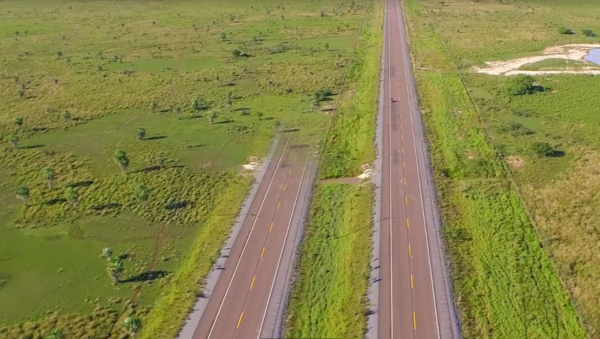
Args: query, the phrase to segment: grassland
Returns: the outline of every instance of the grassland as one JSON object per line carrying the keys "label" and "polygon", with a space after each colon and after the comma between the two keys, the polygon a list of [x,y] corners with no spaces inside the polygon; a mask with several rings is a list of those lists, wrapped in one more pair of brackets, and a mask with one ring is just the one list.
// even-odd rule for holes
{"label": "grassland", "polygon": [[[326,102],[318,111],[309,108],[315,90],[338,87],[368,5],[362,2],[298,1],[287,4],[269,0],[254,4],[233,0],[223,4],[211,1],[135,2],[106,3],[69,1],[61,2],[32,1],[4,1],[0,15],[0,98],[4,105],[0,117],[0,137],[4,144],[0,151],[0,305],[0,337],[40,336],[52,328],[62,328],[68,337],[121,337],[119,321],[133,312],[142,318],[142,336],[154,338],[174,336],[225,238],[252,181],[238,171],[250,156],[264,156],[276,129],[297,129],[302,138],[323,138],[328,119]],[[126,257],[122,282],[113,287],[105,272],[105,261],[99,256],[105,246]],[[124,175],[112,154],[121,148],[131,160]],[[14,196],[20,184],[29,187],[28,207]],[[143,183],[150,191],[146,202],[136,197],[136,188]],[[55,173],[51,188],[42,175],[45,167],[51,167]],[[76,204],[64,192],[69,188],[76,190]],[[136,128],[146,129],[145,139],[137,140]],[[6,142],[17,136],[18,148]]]}
{"label": "grassland", "polygon": [[[373,188],[371,184],[353,185],[329,182],[317,184],[296,269],[298,274],[292,290],[285,320],[286,337],[321,337],[362,338],[366,330],[366,318],[368,303],[366,297],[370,269],[369,262],[371,247]],[[333,117],[331,129],[324,146],[319,178],[328,179],[355,176],[360,173],[362,164],[371,164],[374,159],[374,143],[378,96],[384,1],[375,0],[370,3],[371,8],[357,42],[357,48],[349,70],[338,110]]]}
{"label": "grassland", "polygon": [[[464,337],[484,338],[586,338],[586,333],[582,321],[557,273],[562,271],[555,246],[543,246],[552,232],[547,232],[540,219],[566,228],[565,220],[538,209],[533,210],[533,225],[525,207],[531,208],[532,196],[542,197],[539,190],[525,194],[525,205],[520,195],[522,188],[551,182],[569,168],[569,156],[556,151],[557,157],[545,158],[536,157],[531,150],[533,141],[549,141],[559,150],[565,149],[552,137],[557,137],[564,125],[539,121],[539,110],[528,110],[524,102],[546,102],[555,93],[551,91],[518,97],[508,97],[505,87],[507,79],[471,74],[466,70],[487,60],[496,60],[539,51],[558,41],[579,41],[582,37],[558,36],[558,26],[570,26],[579,29],[575,22],[564,22],[575,17],[574,7],[559,7],[559,2],[526,2],[518,3],[405,0],[405,6],[416,80],[431,152],[444,222],[444,233],[451,261],[454,294],[460,312]],[[525,167],[516,172],[517,181],[512,181],[513,173],[507,162],[522,167],[517,155],[527,159]],[[567,77],[554,77],[555,81],[537,79],[546,86],[554,88]],[[562,97],[562,105],[577,106],[581,102],[573,97]],[[566,208],[558,202],[543,199],[545,206],[559,210]],[[569,240],[556,233],[554,240],[563,245]],[[495,91],[484,85],[494,82]],[[515,121],[524,121],[523,125],[509,124]],[[542,126],[549,129],[538,134]],[[584,77],[581,82],[592,81]],[[528,177],[522,176],[530,170]],[[527,167],[538,166],[536,170]]]}

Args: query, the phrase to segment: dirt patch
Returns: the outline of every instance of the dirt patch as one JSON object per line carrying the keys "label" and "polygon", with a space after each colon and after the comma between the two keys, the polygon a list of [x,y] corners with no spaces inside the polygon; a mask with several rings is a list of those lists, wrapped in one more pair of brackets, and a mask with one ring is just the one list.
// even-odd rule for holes
{"label": "dirt patch", "polygon": [[524,167],[526,163],[525,162],[521,157],[517,156],[509,156],[506,161],[508,164],[515,168],[520,168]]}
{"label": "dirt patch", "polygon": [[241,166],[244,171],[256,172],[260,167],[261,165],[260,159],[254,156],[251,156],[249,159],[249,163]]}
{"label": "dirt patch", "polygon": [[519,68],[525,65],[539,62],[550,59],[561,59],[577,61],[585,61],[584,58],[592,49],[600,48],[600,44],[570,44],[559,46],[552,46],[545,49],[540,56],[526,57],[503,61],[489,61],[485,62],[488,67],[473,67],[470,69],[474,72],[493,75],[503,75],[507,76],[520,74],[537,75],[564,74],[600,74],[600,70],[596,69],[589,69],[585,68],[578,70],[568,70],[562,69],[542,71],[534,71],[520,70]]}

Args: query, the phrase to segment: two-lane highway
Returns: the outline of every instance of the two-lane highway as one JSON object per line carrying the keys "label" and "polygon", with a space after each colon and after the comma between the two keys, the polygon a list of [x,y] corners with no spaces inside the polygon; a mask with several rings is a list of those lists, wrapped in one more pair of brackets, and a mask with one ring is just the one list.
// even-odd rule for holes
{"label": "two-lane highway", "polygon": [[[420,120],[415,119],[418,109],[411,86],[412,76],[400,0],[387,0],[386,7],[383,76],[383,88],[381,158],[381,191],[379,255],[378,330],[377,339],[408,338],[449,338],[454,336],[449,325],[451,321],[447,306],[452,304],[443,288],[445,282],[439,280],[442,275],[439,257],[432,257],[432,246],[436,245],[435,254],[439,253],[436,234],[430,231],[426,214],[432,199],[424,200],[425,191],[422,186],[422,176],[427,175],[419,149],[424,143],[419,132],[415,137],[415,131],[421,132]],[[438,303],[444,304],[442,310],[438,310]],[[438,273],[434,275],[434,267]]]}
{"label": "two-lane highway", "polygon": [[305,182],[310,155],[309,145],[295,145],[288,139],[279,150],[270,165],[250,208],[249,214],[245,219],[217,283],[211,294],[206,308],[203,312],[193,337],[194,339],[249,338],[260,338],[265,329],[268,308],[272,298],[277,277],[283,275],[282,261],[289,265],[289,258],[284,258],[284,250],[291,242],[287,240],[296,234],[295,229],[298,225],[293,224],[300,195]]}

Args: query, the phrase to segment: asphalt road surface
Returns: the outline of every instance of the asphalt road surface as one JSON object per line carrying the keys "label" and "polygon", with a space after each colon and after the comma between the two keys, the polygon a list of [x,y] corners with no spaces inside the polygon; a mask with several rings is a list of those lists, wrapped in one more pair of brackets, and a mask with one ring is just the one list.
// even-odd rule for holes
{"label": "asphalt road surface", "polygon": [[431,215],[435,201],[423,186],[430,184],[424,142],[411,69],[410,58],[406,41],[400,0],[387,0],[386,7],[383,76],[383,108],[381,187],[379,277],[377,339],[408,338],[453,338],[456,333],[452,325],[452,302],[445,284],[443,262],[440,258],[439,240]]}
{"label": "asphalt road surface", "polygon": [[194,339],[252,338],[271,337],[274,324],[273,318],[277,316],[277,311],[268,311],[269,306],[274,309],[272,297],[281,298],[276,282],[283,281],[291,265],[289,246],[293,247],[295,242],[290,240],[297,234],[298,220],[298,205],[303,202],[308,173],[310,169],[310,149],[308,145],[296,145],[290,140],[282,140],[269,165],[227,259],[223,270],[203,312],[193,336]]}

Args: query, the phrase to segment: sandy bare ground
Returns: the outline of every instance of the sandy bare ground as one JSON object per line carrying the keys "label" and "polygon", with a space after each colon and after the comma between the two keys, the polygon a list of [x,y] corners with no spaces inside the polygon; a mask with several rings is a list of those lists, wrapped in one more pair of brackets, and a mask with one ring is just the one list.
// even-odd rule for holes
{"label": "sandy bare ground", "polygon": [[600,69],[584,68],[576,70],[561,69],[541,71],[534,71],[520,70],[519,68],[525,65],[534,63],[550,59],[562,59],[574,61],[584,61],[584,57],[593,49],[600,48],[600,44],[570,44],[559,46],[552,46],[547,48],[543,51],[543,55],[538,56],[526,57],[503,61],[486,61],[487,67],[472,67],[472,71],[479,73],[494,75],[503,75],[508,76],[520,74],[537,75],[564,74],[600,74]]}

